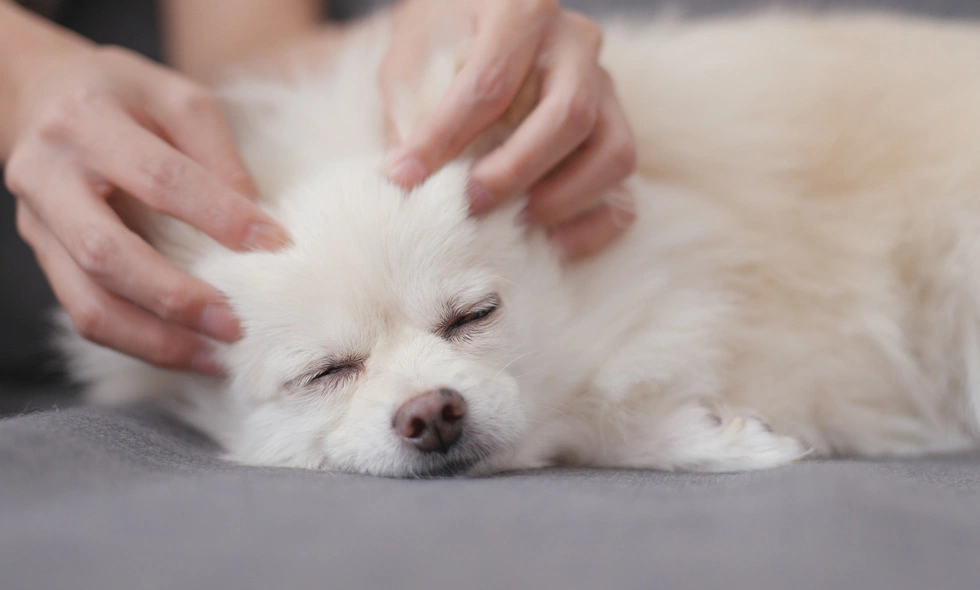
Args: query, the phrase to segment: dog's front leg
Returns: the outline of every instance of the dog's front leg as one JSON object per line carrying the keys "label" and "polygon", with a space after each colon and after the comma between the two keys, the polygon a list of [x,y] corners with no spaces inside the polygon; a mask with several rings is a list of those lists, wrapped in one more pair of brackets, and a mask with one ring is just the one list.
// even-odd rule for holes
{"label": "dog's front leg", "polygon": [[802,458],[808,452],[804,445],[794,438],[774,433],[764,421],[749,411],[737,409],[717,400],[687,401],[651,426],[640,425],[623,447],[623,451],[613,462],[615,466],[675,471],[716,472],[732,472],[768,468],[787,464]]}

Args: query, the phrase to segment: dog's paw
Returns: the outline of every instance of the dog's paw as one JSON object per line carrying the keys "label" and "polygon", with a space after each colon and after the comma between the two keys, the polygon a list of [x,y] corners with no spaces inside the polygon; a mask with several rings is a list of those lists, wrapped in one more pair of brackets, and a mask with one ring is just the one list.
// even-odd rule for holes
{"label": "dog's paw", "polygon": [[649,456],[652,460],[651,467],[670,470],[705,472],[733,472],[769,468],[791,463],[805,456],[809,452],[802,443],[791,437],[777,434],[760,418],[748,412],[717,405],[710,407],[696,402],[681,407],[661,423],[656,437],[661,447]]}
{"label": "dog's paw", "polygon": [[767,423],[756,417],[736,414],[718,427],[716,432],[709,435],[704,442],[706,449],[716,448],[716,456],[705,461],[696,470],[717,472],[762,469],[787,464],[799,459],[807,454],[807,449],[796,439],[774,433]]}

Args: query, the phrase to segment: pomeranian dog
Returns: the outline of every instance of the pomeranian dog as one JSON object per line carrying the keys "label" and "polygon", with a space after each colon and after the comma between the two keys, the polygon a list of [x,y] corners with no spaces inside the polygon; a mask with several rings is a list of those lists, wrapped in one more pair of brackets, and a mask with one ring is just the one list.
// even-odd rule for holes
{"label": "pomeranian dog", "polygon": [[[281,252],[234,253],[174,220],[156,218],[151,239],[172,261],[223,290],[244,324],[244,338],[219,348],[227,379],[164,371],[69,336],[64,344],[74,374],[100,403],[157,400],[219,441],[233,461],[397,476],[458,475],[561,464],[699,471],[730,471],[774,467],[808,456],[901,456],[977,449],[980,429],[980,27],[897,16],[764,13],[703,21],[608,25],[603,59],[631,121],[638,148],[638,168],[630,186],[638,200],[636,224],[611,248],[583,262],[563,263],[540,232],[520,224],[519,201],[479,219],[466,214],[467,160],[453,162],[410,193],[384,180],[382,106],[374,75],[386,45],[383,25],[359,34],[329,70],[286,83],[246,79],[226,89],[243,152],[264,196],[263,207],[289,230],[295,243]],[[424,83],[406,98],[400,127],[406,129],[426,113],[455,73],[457,57],[435,55]]]}

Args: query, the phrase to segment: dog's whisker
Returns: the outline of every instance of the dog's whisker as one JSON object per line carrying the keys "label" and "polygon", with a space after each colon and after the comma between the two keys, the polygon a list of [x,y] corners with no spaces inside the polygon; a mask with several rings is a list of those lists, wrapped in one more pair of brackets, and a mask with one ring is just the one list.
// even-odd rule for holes
{"label": "dog's whisker", "polygon": [[495,280],[510,284],[511,285],[520,290],[523,290],[523,287],[521,285],[514,281],[505,277],[498,275],[490,275],[491,278]]}
{"label": "dog's whisker", "polygon": [[542,400],[532,400],[531,403],[559,413],[562,415],[567,417],[573,415],[584,420],[588,418],[587,414],[567,403]]}
{"label": "dog's whisker", "polygon": [[507,363],[496,372],[493,378],[494,380],[505,370],[514,363],[522,359],[532,355],[537,354],[541,352],[539,349],[534,351],[530,351],[519,355]]}

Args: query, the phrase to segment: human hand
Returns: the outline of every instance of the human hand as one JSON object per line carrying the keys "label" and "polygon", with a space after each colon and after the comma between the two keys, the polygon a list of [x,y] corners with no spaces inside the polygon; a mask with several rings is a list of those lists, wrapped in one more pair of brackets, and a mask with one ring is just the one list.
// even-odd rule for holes
{"label": "human hand", "polygon": [[527,220],[547,228],[554,244],[566,258],[581,258],[602,249],[622,233],[633,221],[635,202],[622,183],[634,171],[636,155],[630,128],[616,97],[611,80],[598,63],[602,32],[594,22],[579,14],[562,10],[556,0],[407,0],[393,11],[393,40],[381,68],[380,81],[387,108],[391,110],[396,90],[425,67],[429,42],[436,28],[447,26],[473,34],[472,49],[464,65],[433,112],[393,151],[386,167],[389,178],[406,187],[414,186],[460,153],[509,109],[529,76],[540,76],[540,96],[535,108],[504,144],[478,160],[471,169],[470,202],[473,213],[480,213],[517,194],[528,193]]}
{"label": "human hand", "polygon": [[288,235],[250,200],[256,191],[242,162],[218,100],[203,88],[174,72],[127,51],[60,40],[56,50],[42,52],[45,57],[19,70],[15,95],[0,122],[0,160],[6,160],[5,183],[18,200],[17,223],[19,233],[32,248],[55,293],[79,333],[86,338],[163,367],[214,373],[221,372],[203,335],[231,342],[239,337],[240,326],[219,291],[177,269],[122,221],[110,197],[121,190],[153,209],[187,222],[231,249],[273,249],[288,243]]}

